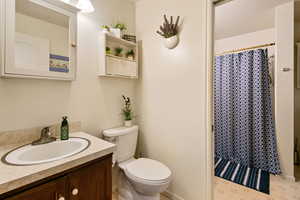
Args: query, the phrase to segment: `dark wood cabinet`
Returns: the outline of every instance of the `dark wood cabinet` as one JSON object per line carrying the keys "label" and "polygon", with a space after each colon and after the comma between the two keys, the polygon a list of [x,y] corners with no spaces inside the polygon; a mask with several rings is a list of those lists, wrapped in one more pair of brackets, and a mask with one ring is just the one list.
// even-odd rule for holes
{"label": "dark wood cabinet", "polygon": [[67,178],[68,178],[68,192],[70,195],[70,200],[111,200],[111,193],[112,189],[111,184],[111,170],[112,166],[111,162],[99,162],[81,169],[69,174]]}
{"label": "dark wood cabinet", "polygon": [[72,200],[112,200],[112,159],[110,154],[110,156],[90,162],[75,168],[66,171],[41,181],[24,187],[12,192],[10,192],[9,197],[5,197],[4,200]]}
{"label": "dark wood cabinet", "polygon": [[37,187],[35,187],[19,194],[13,196],[9,198],[6,199],[9,200],[29,200],[27,199],[36,200],[64,200],[66,196],[66,179],[67,178],[63,177],[52,181],[48,183],[43,184]]}

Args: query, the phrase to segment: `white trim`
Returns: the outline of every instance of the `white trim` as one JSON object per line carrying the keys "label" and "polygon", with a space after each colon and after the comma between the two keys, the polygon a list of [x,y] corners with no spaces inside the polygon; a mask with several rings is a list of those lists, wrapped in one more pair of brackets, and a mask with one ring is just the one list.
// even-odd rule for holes
{"label": "white trim", "polygon": [[185,199],[176,194],[171,192],[168,190],[167,190],[161,194],[171,200],[183,200]]}
{"label": "white trim", "polygon": [[293,182],[296,182],[296,178],[294,176],[290,176],[282,174],[281,177],[286,180]]}
{"label": "white trim", "polygon": [[213,148],[214,140],[212,127],[213,123],[213,109],[212,105],[213,91],[213,86],[212,82],[213,74],[213,70],[212,65],[213,67],[214,43],[214,39],[213,41],[214,35],[214,2],[217,0],[206,0],[204,5],[206,9],[203,16],[204,21],[202,22],[203,26],[203,30],[207,30],[204,35],[206,44],[205,58],[206,57],[205,63],[206,69],[206,79],[207,83],[206,96],[206,151],[207,157],[206,155],[205,184],[204,195],[203,199],[208,200],[214,200],[213,193],[213,186],[214,168],[213,164],[214,158],[214,152]]}

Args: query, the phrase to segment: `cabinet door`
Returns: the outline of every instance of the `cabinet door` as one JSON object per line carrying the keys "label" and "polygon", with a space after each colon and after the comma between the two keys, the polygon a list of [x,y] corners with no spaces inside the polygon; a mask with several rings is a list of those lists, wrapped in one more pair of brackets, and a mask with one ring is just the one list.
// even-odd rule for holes
{"label": "cabinet door", "polygon": [[2,52],[0,56],[0,75],[6,77],[35,78],[44,79],[71,80],[75,80],[76,66],[76,45],[77,9],[61,1],[53,0],[1,0],[0,7],[0,36],[0,52]]}
{"label": "cabinet door", "polygon": [[24,192],[9,198],[5,199],[6,200],[65,200],[66,194],[66,178],[64,177],[52,181],[48,183],[35,187]]}
{"label": "cabinet door", "polygon": [[112,200],[112,179],[111,175],[112,167],[112,162],[111,158],[107,158],[96,163],[80,169],[68,175],[68,191],[70,200]]}

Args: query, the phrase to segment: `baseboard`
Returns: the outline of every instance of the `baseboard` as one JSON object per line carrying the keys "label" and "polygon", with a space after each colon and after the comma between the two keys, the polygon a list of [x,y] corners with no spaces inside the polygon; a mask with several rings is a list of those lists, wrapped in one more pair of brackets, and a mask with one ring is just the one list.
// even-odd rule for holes
{"label": "baseboard", "polygon": [[161,194],[165,196],[171,200],[183,200],[185,199],[181,197],[176,194],[171,192],[167,190],[168,191],[166,191]]}
{"label": "baseboard", "polygon": [[282,174],[281,176],[285,179],[289,181],[296,182],[296,178],[294,176],[290,176]]}

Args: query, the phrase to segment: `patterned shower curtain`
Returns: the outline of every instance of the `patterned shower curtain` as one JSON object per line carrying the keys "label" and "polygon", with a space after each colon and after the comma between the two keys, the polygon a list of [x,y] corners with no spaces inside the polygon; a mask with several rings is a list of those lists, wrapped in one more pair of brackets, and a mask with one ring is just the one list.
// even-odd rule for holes
{"label": "patterned shower curtain", "polygon": [[272,100],[270,90],[270,86],[267,50],[259,49],[233,54],[218,56],[215,58],[214,81],[214,104],[215,138],[215,156],[231,160],[234,162],[268,171],[273,174],[280,174],[280,170],[275,131],[272,109]]}

